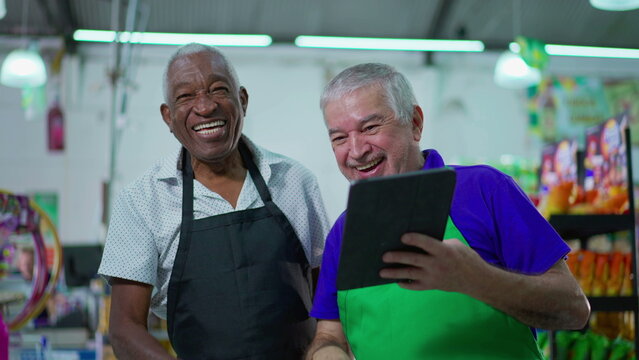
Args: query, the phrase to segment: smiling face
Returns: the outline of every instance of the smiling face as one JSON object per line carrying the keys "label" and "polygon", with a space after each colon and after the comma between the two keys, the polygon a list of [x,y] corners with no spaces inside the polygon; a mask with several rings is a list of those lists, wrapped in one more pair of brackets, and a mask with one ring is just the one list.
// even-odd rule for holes
{"label": "smiling face", "polygon": [[169,67],[167,81],[168,104],[162,104],[161,111],[163,119],[179,142],[189,151],[195,161],[210,163],[223,162],[236,149],[242,130],[243,120],[248,102],[248,95],[245,89],[235,84],[224,61],[213,54],[206,52],[197,52],[180,57]]}
{"label": "smiling face", "polygon": [[346,178],[352,181],[366,178],[390,175],[419,170],[423,165],[423,157],[419,149],[419,144],[423,123],[423,115],[420,106],[414,106],[413,117],[409,123],[401,122],[395,115],[384,96],[382,88],[377,85],[368,85],[338,98],[328,101],[324,109],[324,116],[334,154],[340,170]]}

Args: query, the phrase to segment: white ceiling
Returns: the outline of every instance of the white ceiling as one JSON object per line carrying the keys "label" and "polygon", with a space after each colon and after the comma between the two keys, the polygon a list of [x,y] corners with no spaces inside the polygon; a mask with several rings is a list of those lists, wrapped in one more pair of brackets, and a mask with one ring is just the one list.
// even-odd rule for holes
{"label": "white ceiling", "polygon": [[[461,38],[485,41],[488,48],[504,48],[513,38],[516,32],[548,43],[639,48],[639,10],[620,12],[601,11],[592,7],[587,0],[323,0],[139,0],[137,31],[197,33],[269,34],[277,42],[291,42],[298,35],[319,35],[454,39]],[[25,34],[36,36],[64,35],[72,46],[71,35],[76,28],[112,30],[111,17],[113,1],[121,1],[120,30],[124,30],[127,6],[134,0],[6,0],[7,16],[0,21],[0,35],[19,36]],[[22,18],[25,1],[28,5],[28,18],[24,28]]]}

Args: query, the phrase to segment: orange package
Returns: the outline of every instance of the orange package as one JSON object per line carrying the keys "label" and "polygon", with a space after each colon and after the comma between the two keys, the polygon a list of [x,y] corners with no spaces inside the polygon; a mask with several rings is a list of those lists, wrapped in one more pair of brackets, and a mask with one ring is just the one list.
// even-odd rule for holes
{"label": "orange package", "polygon": [[596,254],[595,263],[595,272],[592,284],[592,296],[604,296],[606,292],[607,283],[609,275],[609,253],[600,253]]}
{"label": "orange package", "polygon": [[624,278],[622,282],[621,290],[620,295],[623,296],[629,296],[633,295],[633,291],[632,280],[633,276],[632,271],[632,262],[631,253],[626,253],[625,256],[625,265]]}
{"label": "orange package", "polygon": [[592,251],[588,250],[583,250],[581,262],[579,268],[579,283],[582,289],[586,295],[590,296],[592,293],[592,284],[594,276],[596,254]]}
{"label": "orange package", "polygon": [[574,277],[579,279],[579,259],[581,256],[581,250],[575,250],[570,252],[567,256],[567,258],[566,263]]}
{"label": "orange package", "polygon": [[624,279],[626,256],[620,252],[616,251],[611,254],[611,261],[609,277],[606,293],[607,296],[619,296],[621,289],[622,283]]}

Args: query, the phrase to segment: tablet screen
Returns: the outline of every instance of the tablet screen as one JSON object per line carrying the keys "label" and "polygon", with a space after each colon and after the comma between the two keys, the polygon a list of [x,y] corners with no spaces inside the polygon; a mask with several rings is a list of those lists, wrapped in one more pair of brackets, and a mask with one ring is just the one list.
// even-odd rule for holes
{"label": "tablet screen", "polygon": [[417,248],[408,246],[401,243],[400,239],[403,234],[410,232],[422,233],[441,240],[444,235],[455,185],[455,171],[451,168],[439,168],[357,181],[352,183],[349,194],[346,218],[337,279],[337,290],[343,290],[391,283],[397,280],[379,278],[379,272],[382,268],[394,265],[382,262],[382,256],[385,252],[393,250],[423,251]]}

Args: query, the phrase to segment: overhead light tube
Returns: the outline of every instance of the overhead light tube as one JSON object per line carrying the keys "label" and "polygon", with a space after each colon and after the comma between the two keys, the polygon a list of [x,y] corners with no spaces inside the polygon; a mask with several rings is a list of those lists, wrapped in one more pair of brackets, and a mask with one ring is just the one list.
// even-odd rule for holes
{"label": "overhead light tube", "polygon": [[428,39],[416,39],[382,38],[350,37],[320,36],[310,36],[304,35],[298,36],[295,40],[295,45],[299,47],[320,48],[349,49],[376,50],[422,51],[439,51],[462,52],[482,52],[485,48],[483,42],[474,40],[450,40]]}
{"label": "overhead light tube", "polygon": [[[639,59],[639,49],[627,48],[598,47],[590,46],[562,45],[554,44],[545,44],[545,50],[548,55],[561,56],[593,57],[614,58],[618,58]],[[519,45],[512,41],[509,45],[509,49],[515,53],[519,53]]]}
{"label": "overhead light tube", "polygon": [[609,58],[622,58],[639,59],[639,49],[623,48],[600,47],[586,46],[560,45],[552,44],[546,44],[545,49],[549,55],[564,56],[598,57]]}
{"label": "overhead light tube", "polygon": [[129,42],[133,43],[157,45],[182,45],[194,42],[208,45],[219,46],[254,47],[265,47],[271,45],[272,41],[271,37],[267,35],[233,34],[200,34],[178,33],[138,32],[120,32],[101,30],[97,30],[79,29],[74,32],[73,37],[75,41],[100,42],[112,42],[116,41],[124,43]]}

